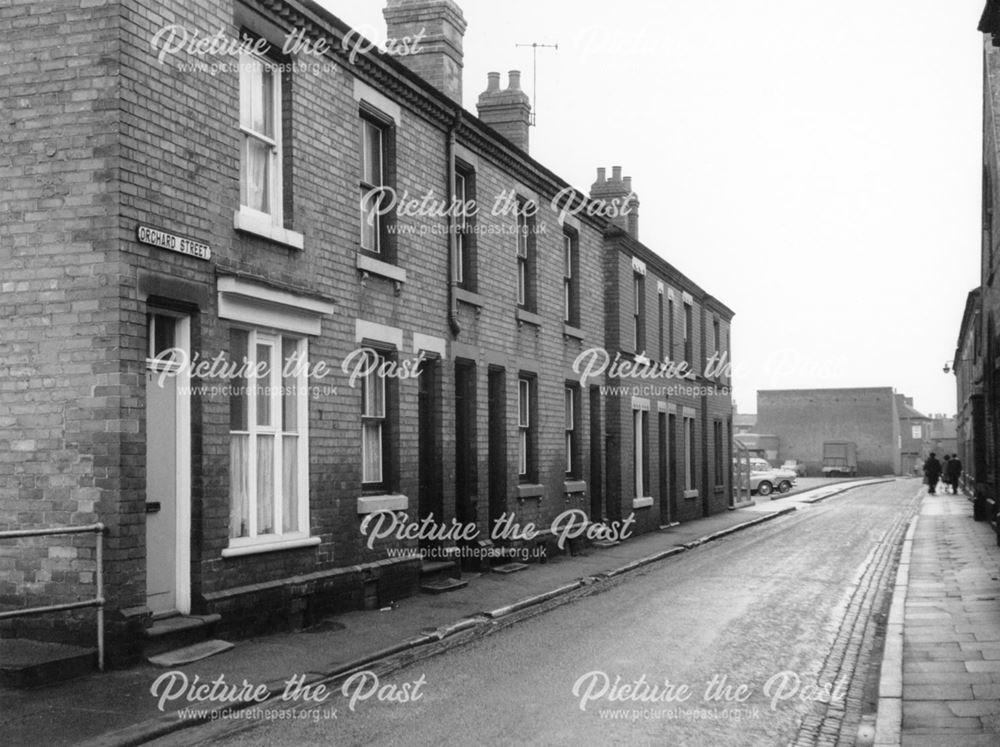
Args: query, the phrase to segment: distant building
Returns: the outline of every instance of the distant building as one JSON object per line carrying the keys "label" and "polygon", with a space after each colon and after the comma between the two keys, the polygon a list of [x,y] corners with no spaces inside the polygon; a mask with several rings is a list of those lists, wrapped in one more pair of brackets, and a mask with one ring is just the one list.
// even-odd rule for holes
{"label": "distant building", "polygon": [[890,387],[872,388],[760,390],[757,396],[757,431],[778,435],[780,442],[778,461],[794,459],[804,463],[811,474],[822,469],[823,443],[831,441],[851,441],[857,445],[858,472],[862,475],[900,474],[900,425],[894,390]]}
{"label": "distant building", "polygon": [[754,433],[756,427],[757,417],[754,413],[745,414],[738,413],[734,415],[734,434]]}
{"label": "distant building", "polygon": [[957,439],[957,418],[944,415],[931,415],[929,425],[929,449],[939,455],[948,454],[958,454]]}
{"label": "distant building", "polygon": [[[902,474],[921,475],[923,463],[933,449],[930,448],[930,430],[931,418],[916,410],[913,406],[913,399],[897,393],[896,398],[896,406],[899,418],[899,437],[900,465]],[[938,453],[939,458],[944,455]]]}

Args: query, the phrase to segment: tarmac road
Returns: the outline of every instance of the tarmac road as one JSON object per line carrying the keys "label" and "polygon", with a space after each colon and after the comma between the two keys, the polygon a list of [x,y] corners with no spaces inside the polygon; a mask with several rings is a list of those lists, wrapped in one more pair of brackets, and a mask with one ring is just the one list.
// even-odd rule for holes
{"label": "tarmac road", "polygon": [[[321,705],[297,708],[278,721],[277,711],[231,723],[232,731],[220,738],[217,724],[211,741],[229,745],[313,745],[620,744],[719,745],[853,744],[862,710],[869,710],[872,675],[872,607],[881,608],[905,522],[914,507],[919,486],[907,480],[861,488],[652,566],[607,591],[558,608],[441,655],[380,677],[357,678],[347,687],[354,703],[339,689]],[[188,729],[156,744],[198,744],[200,729]]]}

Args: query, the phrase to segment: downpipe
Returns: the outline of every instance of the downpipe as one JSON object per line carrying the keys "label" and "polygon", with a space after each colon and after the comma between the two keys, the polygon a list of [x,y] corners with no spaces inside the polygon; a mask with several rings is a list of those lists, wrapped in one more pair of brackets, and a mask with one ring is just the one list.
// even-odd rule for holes
{"label": "downpipe", "polygon": [[[449,209],[447,218],[448,222],[448,261],[447,265],[448,277],[448,323],[452,333],[457,338],[461,332],[461,326],[458,319],[458,302],[456,292],[457,287],[456,276],[456,262],[457,246],[456,219],[453,209]],[[461,111],[456,109],[453,122],[448,131],[447,151],[448,173],[447,177],[448,181],[446,192],[449,196],[449,204],[453,206],[456,198],[455,187],[456,176],[455,149],[458,128],[461,122]]]}

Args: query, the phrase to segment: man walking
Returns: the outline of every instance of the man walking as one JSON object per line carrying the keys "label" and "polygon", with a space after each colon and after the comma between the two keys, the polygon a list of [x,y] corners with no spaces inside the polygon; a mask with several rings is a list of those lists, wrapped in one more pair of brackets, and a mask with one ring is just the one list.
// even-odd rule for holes
{"label": "man walking", "polygon": [[945,470],[945,479],[947,483],[951,485],[953,494],[957,494],[962,471],[962,462],[958,459],[957,454],[953,454],[947,464]]}
{"label": "man walking", "polygon": [[936,486],[942,471],[941,463],[937,459],[935,453],[931,452],[927,460],[924,462],[923,469],[928,488],[928,494],[936,494]]}

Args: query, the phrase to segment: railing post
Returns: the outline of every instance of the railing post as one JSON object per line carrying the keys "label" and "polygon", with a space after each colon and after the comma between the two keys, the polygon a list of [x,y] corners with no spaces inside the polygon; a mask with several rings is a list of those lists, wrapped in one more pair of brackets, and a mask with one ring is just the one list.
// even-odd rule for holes
{"label": "railing post", "polygon": [[98,523],[96,533],[96,593],[99,603],[97,609],[97,631],[98,663],[99,671],[103,672],[105,663],[104,636],[104,595],[103,572],[103,545],[104,527],[103,523]]}

